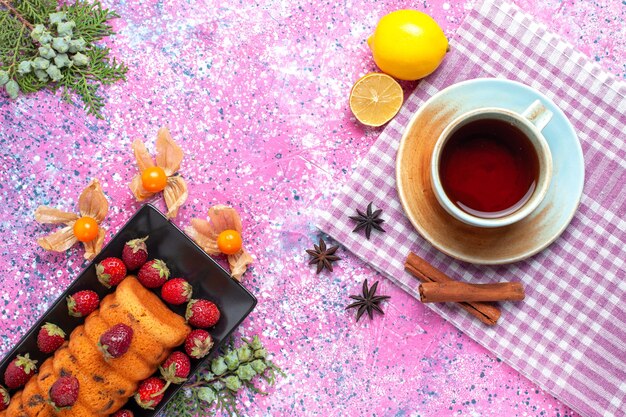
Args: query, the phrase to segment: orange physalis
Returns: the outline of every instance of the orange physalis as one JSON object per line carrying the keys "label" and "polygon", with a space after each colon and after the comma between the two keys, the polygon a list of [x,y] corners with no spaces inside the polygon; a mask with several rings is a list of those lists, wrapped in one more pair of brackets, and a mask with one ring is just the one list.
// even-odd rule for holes
{"label": "orange physalis", "polygon": [[73,227],[73,232],[78,241],[83,242],[90,242],[98,236],[99,231],[99,227],[96,220],[91,217],[83,216],[76,220]]}
{"label": "orange physalis", "polygon": [[156,193],[157,192],[163,191],[167,184],[167,176],[162,168],[157,166],[147,168],[142,172],[141,177],[142,185],[144,189],[150,192]]}
{"label": "orange physalis", "polygon": [[164,198],[168,209],[167,218],[176,217],[179,208],[184,204],[188,195],[186,182],[178,172],[184,154],[182,150],[173,140],[167,128],[159,128],[155,145],[157,153],[155,162],[142,141],[138,139],[133,142],[132,146],[139,171],[135,176],[130,184],[130,188],[137,200],[142,201],[151,197],[156,193],[163,191]]}
{"label": "orange physalis", "polygon": [[47,250],[61,252],[68,249],[79,241],[83,243],[85,250],[84,259],[91,259],[101,251],[106,231],[99,225],[108,213],[108,202],[97,179],[95,179],[82,191],[78,202],[79,214],[64,211],[47,206],[40,206],[36,209],[35,216],[36,221],[43,224],[66,224],[63,228],[47,236],[37,239],[37,243],[43,248]]}
{"label": "orange physalis", "polygon": [[233,255],[241,250],[242,245],[242,241],[241,234],[235,230],[225,230],[219,234],[217,238],[217,245],[219,250],[223,253],[227,255]]}
{"label": "orange physalis", "polygon": [[232,277],[240,281],[249,264],[253,261],[252,256],[243,248],[241,240],[242,225],[240,217],[236,210],[230,207],[222,205],[218,205],[210,208],[208,212],[208,220],[196,218],[191,218],[191,225],[185,229],[186,233],[206,252],[210,255],[218,255],[223,253],[227,255]]}

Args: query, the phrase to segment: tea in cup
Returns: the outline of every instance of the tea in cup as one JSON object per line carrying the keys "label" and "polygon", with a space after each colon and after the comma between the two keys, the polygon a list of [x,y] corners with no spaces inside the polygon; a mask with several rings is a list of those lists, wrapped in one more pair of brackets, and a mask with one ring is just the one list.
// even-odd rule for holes
{"label": "tea in cup", "polygon": [[476,227],[500,227],[512,224],[526,217],[538,207],[547,193],[552,175],[552,161],[550,149],[541,131],[551,119],[552,114],[538,99],[521,114],[507,109],[493,107],[476,109],[457,117],[442,132],[435,145],[431,161],[431,182],[438,201],[447,212],[459,220]]}

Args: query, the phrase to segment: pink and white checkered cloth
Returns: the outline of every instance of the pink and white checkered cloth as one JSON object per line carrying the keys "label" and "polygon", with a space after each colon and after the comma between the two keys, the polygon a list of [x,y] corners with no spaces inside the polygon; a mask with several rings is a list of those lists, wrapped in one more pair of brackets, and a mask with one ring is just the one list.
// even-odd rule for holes
{"label": "pink and white checkered cloth", "polygon": [[[502,276],[514,276],[523,282],[527,290],[527,300],[517,304],[505,303],[499,324],[490,329],[454,306],[429,304],[433,309],[517,370],[584,416],[626,416],[626,187],[626,84],[611,75],[514,5],[488,0],[470,13],[451,43],[451,51],[437,73],[420,83],[393,121],[388,125],[330,208],[321,213],[319,227],[418,299],[418,282],[403,269],[405,257],[411,250],[450,275],[465,280],[481,275],[481,282],[500,281]],[[395,187],[395,159],[402,132],[417,108],[434,93],[456,82],[481,77],[497,77],[520,81],[546,94],[564,111],[574,126],[582,145],[586,166],[584,194],[576,216],[560,238],[547,249],[528,260],[501,267],[478,267],[458,262],[437,251],[416,232],[403,212]],[[383,210],[387,233],[373,235],[369,241],[352,231],[355,223],[348,218],[358,208],[364,208],[370,201]]]}

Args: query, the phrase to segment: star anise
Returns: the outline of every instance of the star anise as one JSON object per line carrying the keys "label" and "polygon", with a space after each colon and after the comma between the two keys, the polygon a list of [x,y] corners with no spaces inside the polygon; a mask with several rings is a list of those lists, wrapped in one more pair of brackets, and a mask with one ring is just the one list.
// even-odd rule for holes
{"label": "star anise", "polygon": [[357,216],[350,216],[350,220],[351,219],[357,222],[357,226],[353,230],[353,232],[357,232],[365,228],[365,234],[367,239],[369,240],[371,233],[372,229],[378,230],[382,232],[385,232],[381,225],[384,221],[383,219],[379,218],[382,212],[382,208],[375,211],[372,210],[372,202],[367,207],[366,213],[364,213],[357,208]]}
{"label": "star anise", "polygon": [[334,254],[339,247],[340,246],[334,246],[327,248],[326,244],[320,237],[319,246],[314,244],[314,249],[307,249],[306,251],[312,258],[308,264],[317,264],[317,269],[316,274],[318,274],[325,268],[332,272],[333,270],[332,262],[342,259]]}
{"label": "star anise", "polygon": [[379,303],[391,297],[389,296],[377,296],[376,293],[378,281],[373,284],[371,288],[368,288],[368,283],[367,279],[363,282],[362,295],[350,295],[350,298],[358,301],[348,305],[345,309],[358,308],[357,312],[356,321],[358,322],[362,315],[367,312],[370,318],[373,319],[373,312],[377,311],[382,314],[384,314],[383,310],[380,308]]}

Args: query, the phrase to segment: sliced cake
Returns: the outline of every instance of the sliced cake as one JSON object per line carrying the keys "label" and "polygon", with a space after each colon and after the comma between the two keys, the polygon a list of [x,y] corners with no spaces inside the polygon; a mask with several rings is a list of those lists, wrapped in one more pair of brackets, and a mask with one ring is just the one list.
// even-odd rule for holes
{"label": "sliced cake", "polygon": [[[80,417],[100,417],[101,415],[92,412],[85,406],[79,402],[77,402],[69,408],[63,410],[55,411],[52,405],[50,405],[50,399],[49,392],[51,387],[61,375],[61,371],[55,372],[54,365],[56,354],[52,357],[47,359],[40,369],[40,372],[37,379],[37,383],[42,396],[45,398],[44,407],[38,412],[37,417],[71,416]],[[67,351],[67,343],[58,350]],[[62,369],[62,372],[67,372],[67,369]],[[40,380],[42,381],[42,385],[38,385]]]}
{"label": "sliced cake", "polygon": [[[74,329],[66,343],[40,365],[38,374],[34,375],[22,390],[13,394],[8,409],[0,412],[0,417],[101,417],[110,415],[122,407],[137,389],[137,384],[152,375],[167,357],[173,348],[182,344],[191,330],[182,317],[172,311],[153,293],[145,288],[135,277],[129,276],[118,285],[115,293],[105,296],[99,308],[86,318],[84,324]],[[71,375],[77,378],[79,383],[78,400],[71,408],[56,410],[50,405],[49,391],[58,378],[65,375]],[[132,333],[129,345],[124,346],[124,351],[117,354],[109,353],[112,357],[106,358],[98,346],[101,336],[114,327],[126,327],[128,335]],[[109,348],[113,339],[109,339]]]}
{"label": "sliced cake", "polygon": [[8,408],[6,410],[6,417],[17,417],[21,415],[23,407],[22,406],[22,391],[19,391],[12,395]]}
{"label": "sliced cake", "polygon": [[[130,350],[118,358],[107,359],[107,363],[121,375],[130,380],[138,382],[150,376],[157,368],[158,366],[150,365],[133,351]],[[112,327],[100,317],[98,311],[95,311],[86,318],[84,328],[86,334],[96,347],[102,334],[103,334]],[[134,338],[130,345],[132,346],[135,342]]]}
{"label": "sliced cake", "polygon": [[126,378],[113,369],[104,359],[101,353],[96,346],[86,335],[84,331],[84,326],[79,326],[71,333],[68,346],[70,351],[78,360],[81,369],[86,373],[97,379],[101,378],[105,380],[107,386],[112,387],[118,395],[126,397],[130,396],[136,391],[137,383]]}
{"label": "sliced cake", "polygon": [[[56,376],[72,375],[77,378],[79,383],[78,402],[87,408],[94,415],[106,415],[110,414],[112,409],[121,407],[127,400],[116,393],[116,388],[109,385],[105,384],[105,379],[97,375],[93,375],[80,366],[78,359],[72,354],[66,344],[57,350],[54,355],[53,365]],[[76,407],[76,403],[72,408],[73,412]]]}
{"label": "sliced cake", "polygon": [[109,294],[101,301],[99,313],[100,317],[112,326],[118,323],[122,323],[130,326],[133,330],[133,340],[130,349],[141,357],[149,364],[158,366],[165,358],[163,356],[167,357],[169,351],[150,334],[128,309],[122,304],[117,302],[115,294]]}
{"label": "sliced cake", "polygon": [[22,392],[22,401],[24,408],[25,413],[30,417],[36,417],[39,413],[46,405],[46,398],[41,392],[37,382],[37,379],[34,375],[27,383],[24,388]]}
{"label": "sliced cake", "polygon": [[47,407],[45,407],[38,412],[38,417],[48,415],[45,410],[49,410],[51,413],[51,408],[47,402],[49,398],[48,394],[51,387],[54,383],[56,379],[54,373],[53,364],[53,360],[51,356],[42,363],[39,369],[39,373],[35,376],[37,380],[37,384],[39,388],[40,393],[44,396]]}
{"label": "sliced cake", "polygon": [[171,349],[182,344],[191,330],[186,323],[184,318],[170,310],[157,295],[147,289],[133,276],[127,276],[118,286],[115,293],[116,302],[120,303],[141,325],[148,332],[166,348]]}
{"label": "sliced cake", "polygon": [[[89,409],[80,403],[77,403],[70,407],[69,408],[60,410],[56,413],[56,416],[63,417],[93,417],[108,416],[110,413],[102,414],[92,413]],[[51,414],[54,416],[55,414]]]}

